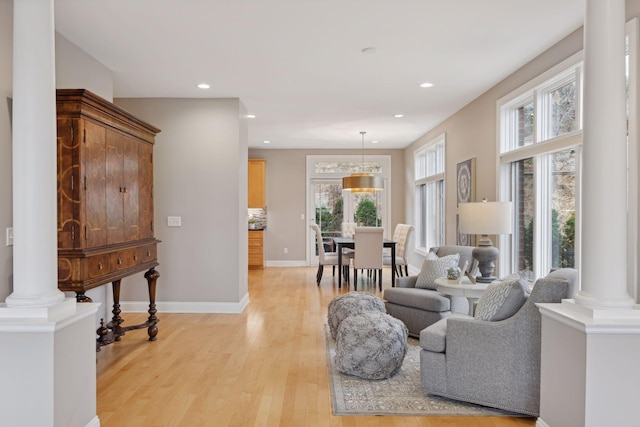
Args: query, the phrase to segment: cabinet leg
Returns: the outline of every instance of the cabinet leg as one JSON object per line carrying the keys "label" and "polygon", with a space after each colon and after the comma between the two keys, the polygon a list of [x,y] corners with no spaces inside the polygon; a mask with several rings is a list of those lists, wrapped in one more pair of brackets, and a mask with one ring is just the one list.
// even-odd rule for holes
{"label": "cabinet leg", "polygon": [[120,306],[120,290],[121,280],[117,280],[112,283],[113,297],[114,302],[112,311],[113,317],[111,323],[111,328],[114,334],[115,341],[120,341],[121,337],[125,332],[121,325],[123,323],[123,319],[120,315],[121,311]]}
{"label": "cabinet leg", "polygon": [[160,275],[154,268],[152,268],[146,272],[144,277],[148,280],[149,299],[150,303],[148,312],[149,316],[147,323],[149,324],[148,329],[149,341],[154,341],[157,339],[158,329],[157,324],[159,320],[156,316],[157,311],[155,302],[156,294],[156,282]]}
{"label": "cabinet leg", "polygon": [[89,297],[85,295],[84,291],[76,291],[76,301],[79,303],[90,303],[94,301]]}

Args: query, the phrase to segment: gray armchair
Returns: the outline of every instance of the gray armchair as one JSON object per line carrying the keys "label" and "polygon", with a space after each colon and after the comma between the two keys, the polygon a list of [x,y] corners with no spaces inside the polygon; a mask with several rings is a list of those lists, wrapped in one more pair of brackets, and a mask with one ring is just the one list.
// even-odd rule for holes
{"label": "gray armchair", "polygon": [[[407,276],[396,278],[396,287],[384,289],[383,297],[388,314],[403,321],[407,327],[411,336],[418,337],[421,330],[438,321],[449,316],[453,312],[467,313],[469,309],[468,300],[464,297],[446,296],[435,290],[419,288],[415,287],[418,276]],[[469,246],[451,246],[432,247],[430,251],[441,257],[454,254],[460,254],[459,265],[461,269],[467,264],[467,271],[471,271],[473,263],[472,253],[473,247]]]}
{"label": "gray armchair", "polygon": [[557,303],[566,298],[572,298],[577,288],[577,271],[573,269],[559,269],[536,282],[529,297],[514,315],[499,321],[481,321],[465,315],[456,315],[438,322],[422,331],[420,338],[420,360],[422,385],[427,392],[446,397],[534,416],[539,414],[540,389],[541,317],[535,303]]}

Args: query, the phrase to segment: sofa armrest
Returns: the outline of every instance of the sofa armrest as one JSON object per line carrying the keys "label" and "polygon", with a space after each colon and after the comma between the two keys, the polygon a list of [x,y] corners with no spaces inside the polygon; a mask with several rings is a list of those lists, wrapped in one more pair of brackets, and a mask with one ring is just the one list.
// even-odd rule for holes
{"label": "sofa armrest", "polygon": [[415,288],[415,286],[418,276],[406,276],[404,277],[400,277],[396,278],[395,285],[395,287],[406,288]]}

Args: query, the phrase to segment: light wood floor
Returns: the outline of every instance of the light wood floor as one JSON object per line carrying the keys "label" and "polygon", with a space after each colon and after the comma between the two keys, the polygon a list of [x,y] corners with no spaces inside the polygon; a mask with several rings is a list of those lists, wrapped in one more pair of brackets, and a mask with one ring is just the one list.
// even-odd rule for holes
{"label": "light wood floor", "polygon": [[[530,418],[476,417],[349,417],[332,415],[323,330],[329,301],[335,296],[349,290],[337,288],[337,280],[331,277],[331,268],[327,268],[320,287],[315,284],[315,268],[271,268],[249,272],[250,304],[242,314],[157,314],[160,319],[158,340],[153,343],[146,341],[146,330],[131,331],[119,342],[104,348],[97,355],[98,416],[103,427],[182,426],[367,426],[465,426],[472,427],[533,426],[536,420]],[[125,325],[144,321],[145,315],[124,313]],[[390,270],[384,269],[385,287],[390,286]],[[363,289],[381,295],[372,286]]]}

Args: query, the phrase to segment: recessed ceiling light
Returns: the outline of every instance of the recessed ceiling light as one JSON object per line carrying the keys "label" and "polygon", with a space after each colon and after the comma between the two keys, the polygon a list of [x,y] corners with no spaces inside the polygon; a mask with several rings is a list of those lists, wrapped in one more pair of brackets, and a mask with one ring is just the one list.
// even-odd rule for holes
{"label": "recessed ceiling light", "polygon": [[375,140],[371,141],[372,144],[378,144],[379,141]]}
{"label": "recessed ceiling light", "polygon": [[209,89],[210,87],[210,85],[206,83],[201,83],[197,85],[198,88],[203,89]]}
{"label": "recessed ceiling light", "polygon": [[264,144],[268,144],[272,141],[268,140],[264,140],[263,142]]}
{"label": "recessed ceiling light", "polygon": [[433,87],[433,83],[426,82],[421,84],[420,83],[420,87],[424,88],[428,88]]}
{"label": "recessed ceiling light", "polygon": [[258,117],[255,115],[251,114],[247,114],[246,117],[252,119]]}
{"label": "recessed ceiling light", "polygon": [[396,118],[400,118],[404,117],[404,114],[396,114],[392,117]]}

